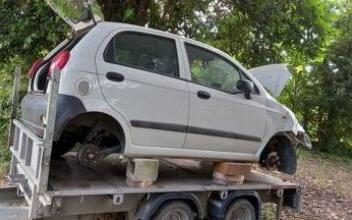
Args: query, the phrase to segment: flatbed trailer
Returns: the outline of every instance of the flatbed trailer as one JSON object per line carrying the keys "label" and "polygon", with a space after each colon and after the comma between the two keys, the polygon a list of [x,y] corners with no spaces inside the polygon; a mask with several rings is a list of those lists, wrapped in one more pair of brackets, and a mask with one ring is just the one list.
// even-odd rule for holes
{"label": "flatbed trailer", "polygon": [[[277,219],[282,207],[299,208],[301,190],[298,185],[254,170],[246,176],[243,184],[218,185],[214,182],[212,176],[212,166],[210,162],[176,159],[166,159],[160,160],[159,174],[156,182],[148,187],[131,187],[126,182],[126,162],[115,155],[108,156],[94,168],[84,167],[77,162],[75,153],[70,153],[59,159],[51,159],[52,140],[55,122],[56,106],[59,84],[59,71],[55,70],[52,77],[49,96],[49,103],[47,111],[45,133],[43,139],[36,135],[12,114],[9,144],[12,155],[10,170],[8,177],[10,185],[6,187],[0,188],[0,220],[54,219],[76,220],[111,219],[134,219],[143,220],[154,219],[156,214],[166,210],[170,213],[175,213],[174,219],[183,219],[182,208],[175,206],[177,211],[170,209],[170,204],[185,204],[192,212],[195,219],[224,219],[230,207],[242,201],[250,203],[254,209],[249,213],[253,218],[248,218],[240,213],[235,219],[260,219],[262,204],[268,202],[277,204]],[[17,110],[17,105],[19,82],[19,71],[16,70],[13,97],[13,108]]]}

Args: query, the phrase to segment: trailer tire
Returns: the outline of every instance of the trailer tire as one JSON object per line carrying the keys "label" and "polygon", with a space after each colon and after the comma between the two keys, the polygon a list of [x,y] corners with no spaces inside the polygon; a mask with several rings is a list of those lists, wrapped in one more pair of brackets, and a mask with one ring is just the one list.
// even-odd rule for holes
{"label": "trailer tire", "polygon": [[192,210],[190,206],[186,203],[181,201],[171,201],[160,207],[156,213],[153,218],[155,220],[165,220],[172,219],[189,220],[193,220],[195,219],[195,215]]}
{"label": "trailer tire", "polygon": [[251,202],[245,199],[240,199],[233,202],[226,212],[224,220],[230,220],[234,219],[245,220],[255,220],[256,218],[256,211],[254,207]]}

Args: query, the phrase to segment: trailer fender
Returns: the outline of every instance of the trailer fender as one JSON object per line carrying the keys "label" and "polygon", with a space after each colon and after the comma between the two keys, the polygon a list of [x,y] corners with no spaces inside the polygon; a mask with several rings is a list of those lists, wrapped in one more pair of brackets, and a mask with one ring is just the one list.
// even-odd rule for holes
{"label": "trailer fender", "polygon": [[214,219],[219,220],[224,218],[227,210],[231,204],[235,201],[239,199],[245,199],[249,200],[257,211],[256,211],[255,215],[257,220],[261,220],[261,201],[260,197],[258,193],[254,191],[235,191],[229,193],[226,199],[218,198],[213,198],[209,200],[208,209],[209,214],[212,218],[210,219]]}
{"label": "trailer fender", "polygon": [[183,201],[187,202],[191,206],[193,210],[197,212],[199,219],[203,219],[205,217],[205,213],[203,209],[200,201],[198,197],[192,193],[182,192],[178,193],[172,193],[158,194],[154,194],[150,195],[149,199],[138,209],[135,220],[151,220],[153,216],[162,205],[169,201],[180,200],[178,201]]}

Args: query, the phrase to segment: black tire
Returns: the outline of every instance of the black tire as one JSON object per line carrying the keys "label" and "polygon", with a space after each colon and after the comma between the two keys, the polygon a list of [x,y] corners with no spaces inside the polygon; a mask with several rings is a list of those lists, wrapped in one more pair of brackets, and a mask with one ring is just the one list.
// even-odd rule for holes
{"label": "black tire", "polygon": [[281,143],[277,150],[279,158],[280,164],[278,167],[278,170],[287,174],[292,175],[296,173],[297,165],[297,159],[295,150],[291,143],[289,141],[285,141]]}
{"label": "black tire", "polygon": [[227,209],[224,220],[255,220],[256,218],[256,211],[252,203],[245,199],[239,199],[232,203],[230,207]]}
{"label": "black tire", "polygon": [[177,219],[184,220],[194,220],[195,218],[194,214],[190,206],[184,202],[180,201],[171,201],[160,207],[152,219],[155,220],[179,220]]}

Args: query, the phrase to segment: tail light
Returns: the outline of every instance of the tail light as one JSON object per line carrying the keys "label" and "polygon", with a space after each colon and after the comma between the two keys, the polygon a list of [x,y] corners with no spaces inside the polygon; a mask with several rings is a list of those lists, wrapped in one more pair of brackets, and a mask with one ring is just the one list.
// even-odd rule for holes
{"label": "tail light", "polygon": [[38,59],[34,61],[29,70],[28,73],[29,78],[32,79],[37,71],[38,71],[39,68],[44,61],[42,59]]}
{"label": "tail light", "polygon": [[70,56],[70,55],[69,51],[64,50],[55,55],[55,56],[52,60],[49,69],[48,76],[50,77],[55,69],[57,69],[62,70],[68,61]]}

